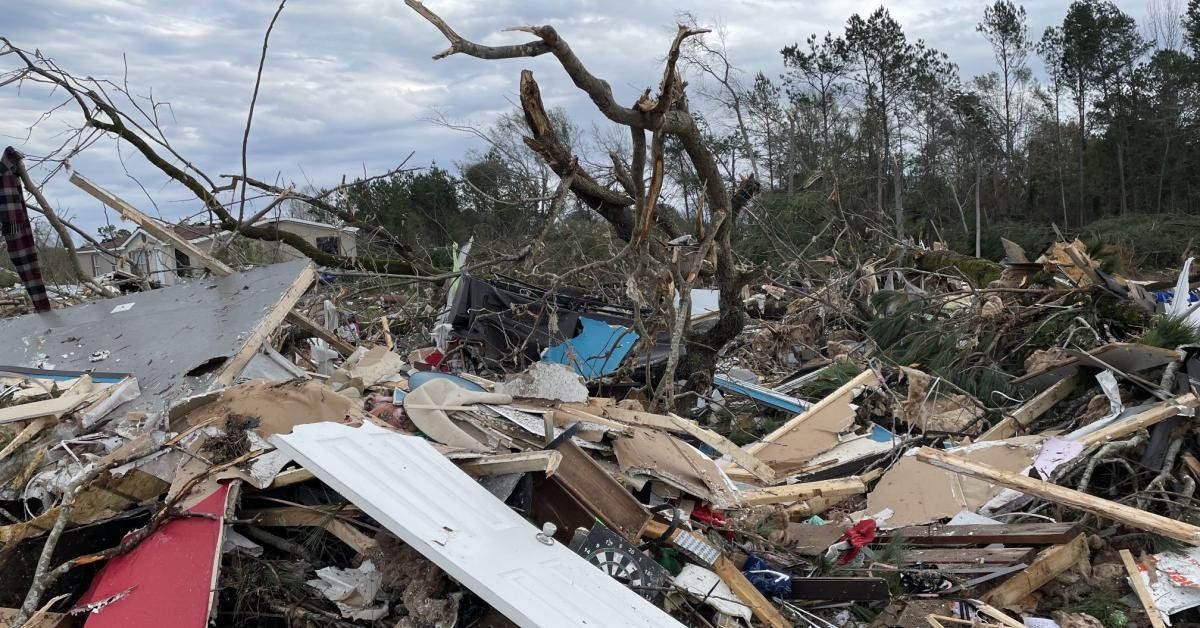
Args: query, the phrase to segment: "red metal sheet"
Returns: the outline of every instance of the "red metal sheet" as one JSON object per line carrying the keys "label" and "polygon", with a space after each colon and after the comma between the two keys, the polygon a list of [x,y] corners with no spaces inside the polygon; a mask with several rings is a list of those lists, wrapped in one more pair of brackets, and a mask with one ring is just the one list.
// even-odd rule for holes
{"label": "red metal sheet", "polygon": [[232,483],[223,485],[187,512],[211,514],[217,519],[197,518],[175,519],[164,524],[129,553],[113,559],[98,573],[79,605],[106,599],[129,589],[128,594],[87,616],[86,628],[127,628],[172,626],[182,628],[204,628],[207,624],[213,597],[213,585],[220,556],[224,522]]}

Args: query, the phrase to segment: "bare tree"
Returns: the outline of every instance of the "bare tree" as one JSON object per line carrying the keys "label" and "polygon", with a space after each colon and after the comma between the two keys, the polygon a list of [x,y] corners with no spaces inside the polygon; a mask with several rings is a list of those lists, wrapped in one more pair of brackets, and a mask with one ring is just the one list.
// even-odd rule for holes
{"label": "bare tree", "polygon": [[[604,218],[627,245],[617,257],[633,254],[636,266],[649,268],[685,304],[687,288],[701,275],[711,276],[719,291],[719,318],[714,326],[703,333],[688,329],[687,320],[667,299],[667,320],[672,321],[672,352],[655,398],[672,400],[676,368],[689,377],[693,389],[707,388],[719,351],[742,330],[746,319],[740,292],[752,275],[739,266],[733,252],[732,235],[739,215],[760,188],[754,175],[741,180],[732,191],[725,187],[717,161],[701,134],[697,116],[690,111],[683,82],[676,68],[683,41],[708,31],[680,25],[669,49],[657,94],[652,98],[648,89],[630,106],[619,105],[608,82],[592,74],[552,26],[525,26],[508,29],[532,34],[536,39],[527,43],[503,46],[485,46],[465,39],[418,0],[406,0],[406,4],[438,29],[451,46],[433,57],[437,60],[457,53],[487,60],[553,55],[571,80],[607,119],[630,130],[632,153],[629,164],[614,156],[613,173],[623,192],[601,186],[595,177],[577,168],[578,161],[563,144],[549,120],[533,72],[524,70],[520,79],[520,102],[531,135],[524,140],[560,178],[573,175],[569,189],[582,203]],[[664,174],[663,145],[668,135],[679,142],[699,179],[707,220],[699,219],[695,231],[695,249],[684,254],[668,243],[683,235],[679,227],[658,209]],[[681,344],[686,343],[686,355],[679,356]]]}

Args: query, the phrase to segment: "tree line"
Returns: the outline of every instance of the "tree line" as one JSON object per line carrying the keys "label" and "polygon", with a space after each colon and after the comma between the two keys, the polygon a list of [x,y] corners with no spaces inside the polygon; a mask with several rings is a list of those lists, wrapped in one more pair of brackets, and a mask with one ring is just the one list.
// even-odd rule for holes
{"label": "tree line", "polygon": [[[886,8],[851,16],[839,32],[816,33],[780,49],[784,72],[774,78],[761,71],[741,82],[730,54],[720,46],[701,42],[684,52],[688,68],[698,80],[711,82],[703,131],[731,186],[753,173],[764,189],[738,235],[739,251],[762,261],[827,232],[833,219],[885,239],[942,240],[969,254],[989,245],[997,226],[1036,223],[1076,231],[1095,221],[1124,214],[1200,214],[1200,192],[1191,174],[1200,170],[1197,135],[1200,130],[1200,0],[1153,0],[1145,25],[1108,0],[1073,0],[1057,23],[1038,33],[1031,32],[1026,9],[1010,0],[996,0],[980,14],[976,34],[991,46],[995,69],[978,76],[964,77],[951,57],[923,40],[910,37]],[[522,143],[519,113],[476,133],[488,147],[453,167],[402,173],[349,188],[339,203],[415,244],[438,248],[474,236],[485,241],[522,239],[545,214],[554,177]],[[702,186],[677,142],[666,141],[666,188],[661,204],[683,223],[693,219]],[[627,138],[598,138],[590,153],[630,154]],[[560,116],[552,116],[574,144],[580,134]],[[578,231],[585,212],[566,212],[563,219]]]}

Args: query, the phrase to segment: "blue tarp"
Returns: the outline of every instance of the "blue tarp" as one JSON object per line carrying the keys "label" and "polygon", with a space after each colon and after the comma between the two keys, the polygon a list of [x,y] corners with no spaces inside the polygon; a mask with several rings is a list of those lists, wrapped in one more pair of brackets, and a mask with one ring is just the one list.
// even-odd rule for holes
{"label": "blue tarp", "polygon": [[628,328],[581,316],[582,331],[574,337],[561,344],[549,347],[543,352],[542,361],[559,363],[573,368],[577,374],[588,380],[592,380],[615,372],[639,338],[636,332]]}

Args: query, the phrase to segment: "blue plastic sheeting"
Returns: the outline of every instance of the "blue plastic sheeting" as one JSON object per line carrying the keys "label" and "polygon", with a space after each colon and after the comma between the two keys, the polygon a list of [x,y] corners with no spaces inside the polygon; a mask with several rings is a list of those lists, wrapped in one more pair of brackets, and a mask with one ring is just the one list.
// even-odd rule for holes
{"label": "blue plastic sheeting", "polygon": [[713,382],[718,388],[747,396],[768,406],[794,413],[801,413],[807,410],[811,405],[797,398],[783,394],[766,387],[751,383],[733,379],[723,375],[716,375]]}
{"label": "blue plastic sheeting", "polygon": [[626,327],[611,325],[603,321],[579,317],[583,328],[580,333],[562,344],[549,347],[545,350],[542,357],[543,361],[559,363],[573,368],[577,374],[588,380],[595,379],[615,372],[639,338],[636,332]]}

